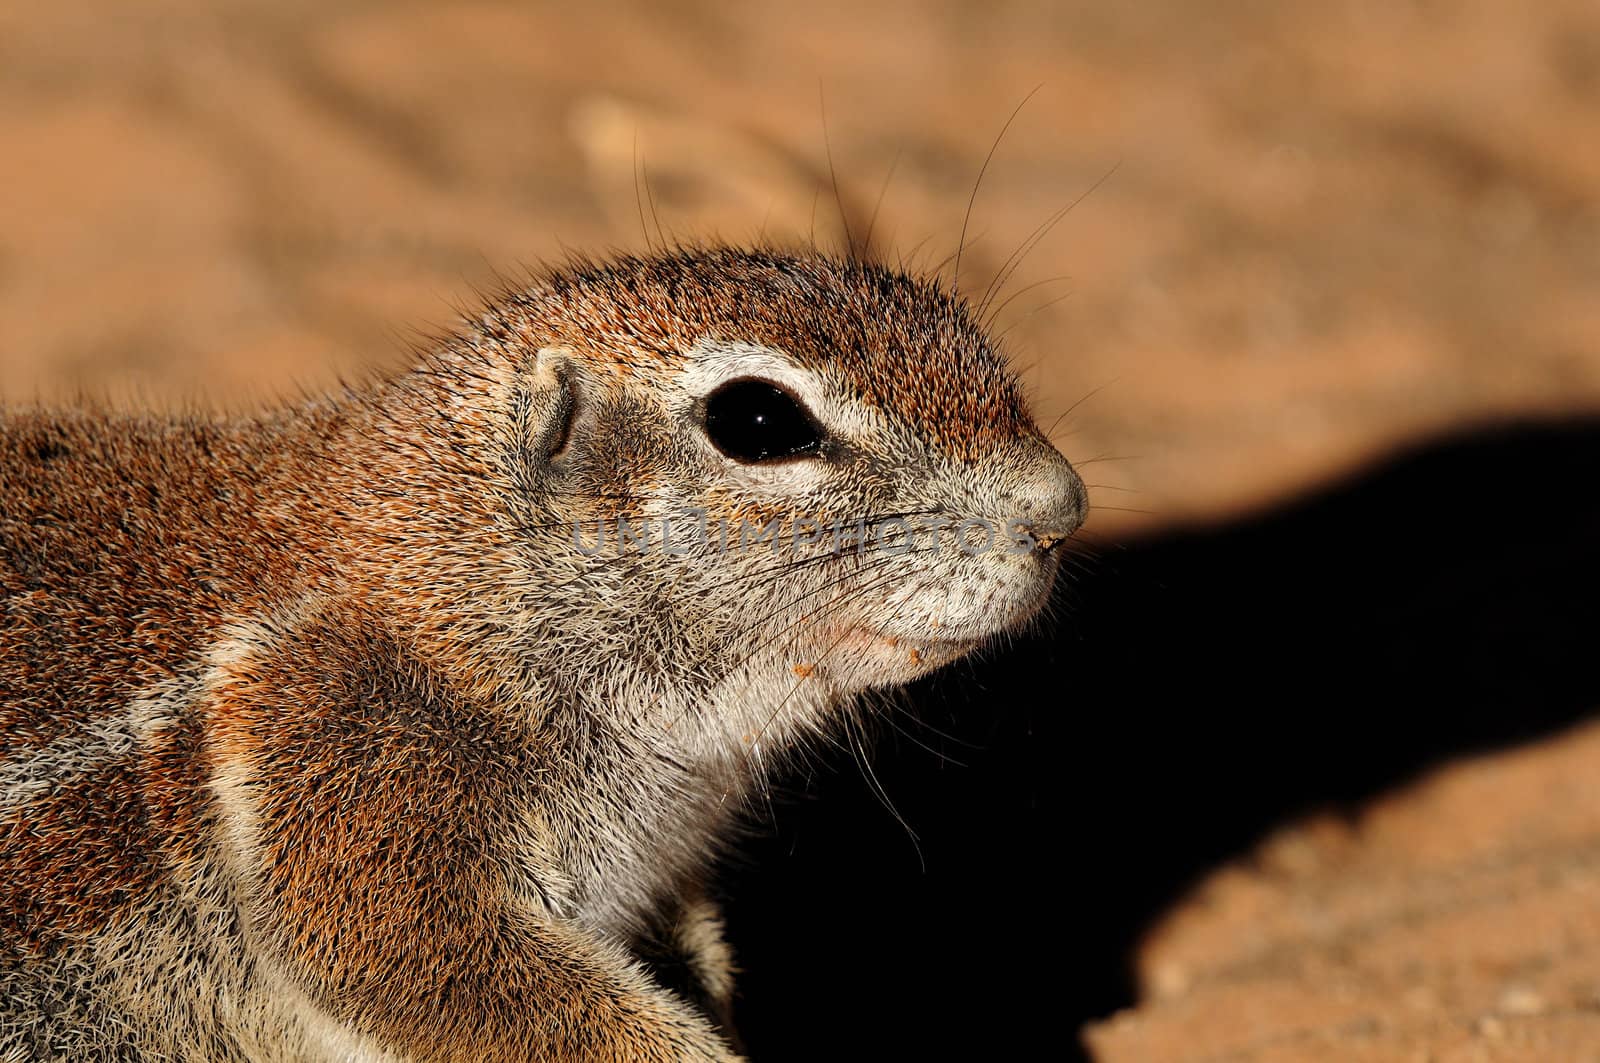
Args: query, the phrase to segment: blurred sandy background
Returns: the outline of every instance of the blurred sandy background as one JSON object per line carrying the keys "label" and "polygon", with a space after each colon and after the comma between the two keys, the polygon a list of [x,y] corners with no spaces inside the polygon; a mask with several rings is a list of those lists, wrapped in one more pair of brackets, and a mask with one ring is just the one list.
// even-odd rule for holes
{"label": "blurred sandy background", "polygon": [[0,7],[0,394],[13,399],[107,392],[141,401],[257,401],[400,357],[418,331],[446,325],[475,292],[570,247],[643,249],[634,167],[648,170],[659,225],[678,236],[839,241],[839,215],[827,178],[819,88],[847,213],[859,238],[892,166],[873,237],[883,253],[932,266],[953,251],[978,168],[1009,112],[1039,85],[996,153],[975,204],[960,282],[977,293],[1039,224],[1116,170],[1043,239],[1010,281],[1000,322],[1049,419],[1091,393],[1065,424],[1069,457],[1111,457],[1091,479],[1133,492],[1101,492],[1101,524],[1146,519],[1109,506],[1155,511],[1158,520],[1229,510],[1358,461],[1397,440],[1509,413],[1596,404],[1600,383],[1600,10],[1587,0],[1516,3],[1435,2],[1042,4],[447,4],[309,0],[254,4],[73,2]]}
{"label": "blurred sandy background", "polygon": [[[821,98],[845,217],[859,240],[884,188],[872,236],[881,253],[932,268],[954,250],[978,170],[1012,108],[1038,87],[996,152],[973,207],[960,283],[977,294],[1042,222],[1093,188],[1010,277],[999,322],[1049,421],[1073,404],[1062,446],[1093,471],[1101,528],[1149,526],[1240,511],[1354,467],[1402,442],[1513,415],[1596,408],[1600,401],[1600,9],[1591,0],[1272,3],[709,4],[449,4],[292,0],[269,4],[104,0],[0,7],[0,395],[13,400],[107,393],[137,402],[251,404],[404,357],[407,344],[527,265],[578,249],[644,249],[637,174],[649,172],[643,225],[685,238],[841,241],[843,225],[828,178]],[[1108,1058],[1179,1058],[1173,1045],[1124,1023],[1098,1034]],[[1338,1031],[1343,1011],[1277,1016],[1277,1022]],[[1182,996],[1196,970],[1161,981],[1151,960],[1153,993]],[[1489,1032],[1451,1019],[1446,1028],[1475,1045]]]}

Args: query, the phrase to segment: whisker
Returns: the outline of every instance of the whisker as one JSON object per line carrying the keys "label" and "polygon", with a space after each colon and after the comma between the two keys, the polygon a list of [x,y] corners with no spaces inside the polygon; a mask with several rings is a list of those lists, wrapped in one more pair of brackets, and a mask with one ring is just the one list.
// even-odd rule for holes
{"label": "whisker", "polygon": [[[970,765],[954,758],[924,742],[895,722],[894,713],[906,711],[892,703],[891,699],[884,697],[883,702],[886,710],[877,717],[913,744],[938,758],[941,762],[950,764],[967,769]],[[907,717],[914,715],[906,712]]]}
{"label": "whisker", "polygon": [[997,342],[1002,339],[1017,327],[1039,313],[1072,297],[1074,293],[1068,292],[1041,305],[1023,315],[996,334],[995,338]]}
{"label": "whisker", "polygon": [[1079,467],[1095,463],[1113,461],[1120,461],[1141,460],[1140,456],[1132,455],[1124,455],[1122,456],[1099,456],[1081,460],[1076,460],[1071,463],[1076,467]]}
{"label": "whisker", "polygon": [[1113,380],[1100,384],[1074,402],[1065,410],[1055,418],[1046,434],[1046,438],[1051,438],[1061,422],[1082,405],[1104,390],[1112,384],[1118,381],[1114,378]]}
{"label": "whisker", "polygon": [[653,251],[649,230],[645,220],[643,201],[640,185],[637,129],[635,128],[632,143],[632,169],[637,210],[639,220],[647,251]]}
{"label": "whisker", "polygon": [[[859,595],[869,593],[897,577],[898,572],[891,572],[885,576],[872,582],[868,587],[849,589],[831,599],[820,608],[804,614],[745,652],[734,664],[724,670],[727,675],[735,675],[758,654],[795,628],[815,618],[821,610],[849,598],[853,594]],[[750,626],[750,630],[759,630],[761,624],[786,610],[796,608],[802,602],[836,585],[843,580],[834,580],[801,596],[768,616]],[[845,579],[884,567],[887,562],[881,561],[872,566],[847,573]],[[667,725],[669,729],[681,722],[688,710],[686,709]],[[753,677],[746,680],[745,690],[755,681]],[[798,640],[798,634],[790,643]]]}
{"label": "whisker", "polygon": [[847,245],[848,257],[854,261],[857,256],[849,220],[843,201],[831,151],[831,141],[828,130],[825,101],[822,84],[819,79],[819,105],[826,157],[828,165],[829,175]]}
{"label": "whisker", "polygon": [[[860,566],[809,591],[769,612],[749,625],[749,630],[757,631],[766,623],[797,607],[803,601],[860,575],[879,571],[887,566],[891,559],[902,555],[888,555],[865,566]],[[804,625],[816,617],[817,610],[803,615],[781,628],[770,637],[757,644],[738,661],[730,671],[735,672],[762,650],[795,628]],[[826,605],[832,605],[849,597],[852,591],[846,590],[843,594],[829,601]]]}
{"label": "whisker", "polygon": [[[886,175],[880,187],[868,224],[863,246],[865,255],[870,258],[872,254],[872,242],[877,220],[887,192],[900,160],[903,149],[897,148]],[[893,243],[893,232],[891,232],[890,243]]]}
{"label": "whisker", "polygon": [[[987,331],[991,330],[1005,308],[1018,298],[1030,291],[1050,284],[1072,280],[1072,274],[1061,274],[1033,282],[1018,289],[1007,297],[992,310],[983,321],[983,328]],[[977,309],[977,314],[982,314],[984,309],[981,303]]]}
{"label": "whisker", "polygon": [[[741,574],[693,593],[703,596],[730,584],[768,574],[784,574],[812,564],[844,556],[851,553],[863,553],[861,548],[849,551],[833,550],[792,561],[786,561],[758,572]],[[861,531],[875,531],[891,521],[937,514],[939,510],[931,509],[908,511],[871,518],[859,518]],[[857,521],[846,522],[852,531],[856,530]]]}
{"label": "whisker", "polygon": [[854,748],[855,752],[854,758],[869,789],[894,819],[905,831],[916,853],[922,873],[926,873],[927,867],[917,833],[897,808],[873,770],[866,750],[858,735]]}
{"label": "whisker", "polygon": [[1032,252],[1069,213],[1113,176],[1121,165],[1120,160],[1087,189],[1040,224],[1008,258],[986,288],[984,301],[979,308],[988,304],[991,289],[996,296]]}
{"label": "whisker", "polygon": [[662,247],[666,248],[668,244],[661,225],[647,164],[641,157],[640,164],[649,211],[656,228],[658,241]]}
{"label": "whisker", "polygon": [[[759,745],[760,740],[775,721],[784,708],[809,678],[809,674],[798,680],[773,710],[749,743],[749,752],[753,752]],[[820,666],[848,639],[853,630],[847,628],[841,635],[830,643],[812,664],[813,668]],[[890,621],[899,617],[910,600],[910,596],[889,616]],[[920,580],[914,589],[920,591],[926,584]],[[863,596],[871,590],[864,589],[857,593]],[[891,573],[887,579],[892,579],[900,573]],[[888,580],[879,580],[874,586],[880,585]]]}
{"label": "whisker", "polygon": [[937,727],[911,711],[902,709],[903,716],[912,722],[928,730],[943,739],[972,750],[979,751],[986,748],[978,744],[958,737]]}
{"label": "whisker", "polygon": [[1042,84],[1032,89],[1016,106],[1000,130],[986,155],[974,184],[964,216],[956,252],[952,280],[952,288],[959,292],[959,274],[962,253],[966,242],[966,235],[972,212],[983,178],[994,155],[1008,130],[1026,104],[1043,88]]}

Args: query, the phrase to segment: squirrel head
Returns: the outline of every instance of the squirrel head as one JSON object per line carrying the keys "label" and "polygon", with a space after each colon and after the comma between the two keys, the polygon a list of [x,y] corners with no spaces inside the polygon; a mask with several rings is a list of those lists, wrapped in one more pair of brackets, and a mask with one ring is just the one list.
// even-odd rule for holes
{"label": "squirrel head", "polygon": [[520,578],[541,647],[564,647],[599,679],[611,659],[712,691],[720,703],[748,703],[755,716],[725,722],[748,743],[752,720],[790,698],[812,705],[914,678],[1031,619],[1048,597],[1064,542],[1086,517],[1083,481],[1031,421],[1017,378],[962,299],[937,285],[878,265],[814,255],[707,249],[579,266],[556,272],[485,313],[456,347],[457,360],[517,367],[505,453],[514,473],[505,479],[528,570]]}

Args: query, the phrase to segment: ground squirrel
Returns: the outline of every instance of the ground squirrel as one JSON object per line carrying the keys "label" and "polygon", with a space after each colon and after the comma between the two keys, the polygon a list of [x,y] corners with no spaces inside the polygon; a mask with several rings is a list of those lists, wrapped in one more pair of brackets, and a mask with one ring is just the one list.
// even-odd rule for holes
{"label": "ground squirrel", "polygon": [[402,373],[261,416],[233,421],[14,411],[0,420],[0,1059],[462,1060],[735,1058],[724,1030],[732,967],[703,884],[708,863],[773,760],[838,723],[860,693],[917,677],[1036,615],[1087,504],[1083,483],[1030,419],[1018,382],[968,305],[944,286],[876,265],[812,253],[700,249],[566,266],[499,300]]}

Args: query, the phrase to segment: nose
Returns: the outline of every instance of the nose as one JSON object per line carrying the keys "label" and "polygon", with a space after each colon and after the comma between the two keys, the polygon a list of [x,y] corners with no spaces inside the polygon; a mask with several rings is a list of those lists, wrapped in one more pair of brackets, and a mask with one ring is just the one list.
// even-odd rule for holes
{"label": "nose", "polygon": [[1067,539],[1083,524],[1088,512],[1087,490],[1081,478],[1066,459],[1050,447],[1042,453],[1026,487],[1018,493],[1025,511],[1018,516],[1021,529],[1033,538],[1041,550],[1048,550]]}

